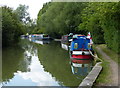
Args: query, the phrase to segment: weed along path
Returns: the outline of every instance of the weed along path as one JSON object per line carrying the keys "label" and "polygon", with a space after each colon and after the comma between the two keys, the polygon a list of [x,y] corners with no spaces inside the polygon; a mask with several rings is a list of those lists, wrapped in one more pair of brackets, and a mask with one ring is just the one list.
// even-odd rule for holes
{"label": "weed along path", "polygon": [[[101,53],[101,55],[103,58],[103,59],[107,60],[110,64],[109,63],[110,67],[109,65],[110,71],[111,72],[108,78],[112,81],[111,82],[107,84],[103,84],[102,86],[118,86],[118,64],[114,61],[104,52],[103,51],[99,46],[96,47],[97,53],[98,51],[100,55]],[[103,67],[103,69],[104,69],[104,68]]]}

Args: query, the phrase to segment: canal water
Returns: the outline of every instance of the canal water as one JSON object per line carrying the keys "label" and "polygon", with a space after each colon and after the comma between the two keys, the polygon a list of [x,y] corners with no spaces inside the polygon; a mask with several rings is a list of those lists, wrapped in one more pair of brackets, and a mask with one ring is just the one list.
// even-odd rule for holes
{"label": "canal water", "polygon": [[78,86],[80,83],[86,76],[90,71],[92,69],[93,65],[92,61],[87,60],[80,64],[71,63],[70,60],[68,51],[64,50],[61,46],[61,43],[59,42],[52,41],[41,43],[39,43],[43,41],[33,41],[33,42],[26,39],[22,40],[21,39],[20,45],[15,47],[12,47],[4,48],[2,52],[2,81],[3,79],[2,85],[5,86],[66,86],[64,87]]}

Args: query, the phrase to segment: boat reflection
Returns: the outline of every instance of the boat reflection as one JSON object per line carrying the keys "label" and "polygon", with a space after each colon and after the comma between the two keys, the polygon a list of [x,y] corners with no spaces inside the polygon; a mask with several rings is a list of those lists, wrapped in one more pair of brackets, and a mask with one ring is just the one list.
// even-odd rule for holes
{"label": "boat reflection", "polygon": [[93,61],[91,60],[79,60],[79,62],[78,60],[76,64],[74,61],[71,61],[71,67],[72,73],[77,75],[86,76],[92,69],[93,65]]}
{"label": "boat reflection", "polygon": [[30,39],[28,40],[38,44],[44,45],[45,44],[49,44],[50,42],[50,40],[42,40],[34,39]]}
{"label": "boat reflection", "polygon": [[61,43],[61,47],[66,50],[68,51],[69,50],[69,46],[67,44]]}

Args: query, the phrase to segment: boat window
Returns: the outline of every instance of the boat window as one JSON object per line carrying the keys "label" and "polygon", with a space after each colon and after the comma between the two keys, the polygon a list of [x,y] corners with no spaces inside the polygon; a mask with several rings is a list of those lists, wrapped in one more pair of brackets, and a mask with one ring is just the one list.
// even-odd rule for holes
{"label": "boat window", "polygon": [[75,43],[74,46],[75,49],[79,48],[78,47],[78,43]]}
{"label": "boat window", "polygon": [[91,44],[89,42],[88,44],[88,49],[92,48],[91,47]]}

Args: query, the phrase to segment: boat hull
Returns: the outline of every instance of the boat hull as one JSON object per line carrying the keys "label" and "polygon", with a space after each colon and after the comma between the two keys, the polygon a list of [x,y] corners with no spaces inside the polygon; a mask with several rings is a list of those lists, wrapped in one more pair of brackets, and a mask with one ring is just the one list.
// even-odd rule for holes
{"label": "boat hull", "polygon": [[84,60],[86,59],[83,60],[79,59],[71,59],[72,64],[73,63],[86,64],[91,62],[92,60],[91,59],[87,60],[89,59]]}
{"label": "boat hull", "polygon": [[[80,62],[77,60],[92,60],[94,58],[88,50],[83,50],[81,51],[71,51],[70,53],[70,57],[73,61],[74,59],[76,63],[76,61]],[[92,52],[92,51],[91,50],[91,52]]]}
{"label": "boat hull", "polygon": [[71,55],[71,58],[84,59],[89,59],[94,58],[90,55]]}

